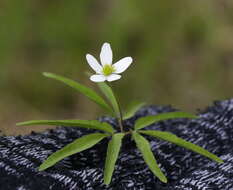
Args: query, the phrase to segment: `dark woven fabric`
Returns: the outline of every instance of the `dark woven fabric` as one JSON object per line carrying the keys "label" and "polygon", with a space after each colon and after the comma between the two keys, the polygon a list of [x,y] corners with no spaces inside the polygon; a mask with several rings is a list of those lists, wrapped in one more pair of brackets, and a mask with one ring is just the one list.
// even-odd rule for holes
{"label": "dark woven fabric", "polygon": [[[0,137],[0,190],[89,190],[219,190],[233,190],[233,153],[232,149],[233,143],[233,99],[220,102],[215,102],[214,105],[199,113],[200,118],[194,120],[178,119],[162,122],[146,127],[149,129],[155,129],[165,131],[169,131],[185,139],[201,146],[205,148],[219,156],[225,161],[224,164],[218,164],[202,156],[169,143],[162,141],[146,137],[150,140],[153,152],[167,177],[169,182],[166,184],[161,183],[148,169],[143,160],[140,153],[136,150],[135,145],[128,137],[124,139],[122,150],[115,170],[111,185],[107,187],[103,184],[103,176],[104,158],[106,153],[107,139],[102,141],[92,148],[81,153],[77,154],[65,159],[43,172],[38,172],[37,168],[50,154],[63,147],[77,138],[92,131],[83,130],[73,127],[61,127],[41,133],[34,133],[24,136],[4,136]],[[131,128],[137,118],[148,115],[154,115],[158,113],[175,111],[170,106],[150,106],[142,109],[132,118],[126,121],[124,125]],[[109,122],[116,127],[116,121],[108,117],[104,117],[100,120]]]}

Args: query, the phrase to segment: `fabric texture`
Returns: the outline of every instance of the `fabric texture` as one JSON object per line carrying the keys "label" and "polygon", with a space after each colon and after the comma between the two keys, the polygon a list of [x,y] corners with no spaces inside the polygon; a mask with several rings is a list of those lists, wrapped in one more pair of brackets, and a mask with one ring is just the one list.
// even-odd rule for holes
{"label": "fabric texture", "polygon": [[[217,155],[224,160],[224,164],[219,164],[195,153],[170,143],[145,136],[150,141],[154,155],[168,179],[168,183],[164,184],[157,179],[150,171],[144,162],[141,155],[130,138],[125,138],[123,144],[113,177],[112,182],[108,187],[103,184],[103,171],[108,139],[102,141],[90,149],[66,158],[47,170],[38,173],[38,166],[51,154],[81,136],[94,131],[70,127],[60,127],[40,133],[33,132],[29,135],[23,136],[0,136],[0,190],[108,190],[233,190],[233,153],[232,149],[233,143],[233,99],[215,103],[204,111],[198,111],[199,118],[191,120],[185,119],[176,119],[160,122],[147,127],[147,129],[153,129],[171,132],[182,138],[199,145]],[[132,128],[136,120],[143,116],[150,115],[154,115],[165,112],[171,112],[177,110],[167,106],[149,106],[143,108],[136,113],[134,117],[124,121],[124,125],[128,128]],[[115,118],[103,117],[99,120],[108,122],[115,127],[117,127]]]}

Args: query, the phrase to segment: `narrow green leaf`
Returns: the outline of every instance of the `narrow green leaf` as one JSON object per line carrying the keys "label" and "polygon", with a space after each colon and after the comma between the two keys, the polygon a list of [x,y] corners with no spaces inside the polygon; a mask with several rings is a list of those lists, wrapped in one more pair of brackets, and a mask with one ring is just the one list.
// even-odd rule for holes
{"label": "narrow green leaf", "polygon": [[194,115],[189,113],[181,112],[169,112],[167,113],[163,113],[155,115],[154,115],[143,117],[137,120],[135,126],[135,130],[138,130],[143,128],[156,122],[170,119],[181,118],[190,118],[194,119],[198,117]]}
{"label": "narrow green leaf", "polygon": [[120,109],[116,98],[110,86],[109,87],[106,83],[102,82],[97,84],[99,85],[98,86],[102,92],[112,105],[113,108],[115,113],[118,114],[120,113]]}
{"label": "narrow green leaf", "polygon": [[65,146],[65,147],[59,150],[51,155],[40,165],[39,170],[40,171],[44,170],[52,166],[64,158],[90,148],[96,144],[104,138],[108,136],[108,135],[100,133],[96,133],[92,134],[86,135]]}
{"label": "narrow green leaf", "polygon": [[112,110],[110,106],[106,103],[104,99],[100,96],[93,90],[92,89],[85,86],[73,80],[66,78],[62,76],[51,73],[44,72],[43,75],[49,78],[51,78],[64,83],[65,84],[75,89],[86,96],[91,100],[98,104],[100,106],[107,111],[111,113],[112,113]]}
{"label": "narrow green leaf", "polygon": [[17,126],[21,126],[38,125],[50,125],[61,126],[65,126],[70,127],[68,126],[76,127],[92,129],[95,129],[110,133],[114,133],[114,130],[112,126],[105,122],[100,122],[96,120],[33,120],[31,121],[21,122],[16,124]]}
{"label": "narrow green leaf", "polygon": [[142,154],[144,160],[150,169],[154,174],[154,175],[158,177],[162,182],[167,183],[167,179],[165,175],[163,173],[159,167],[155,158],[151,150],[150,143],[142,136],[136,132],[133,132],[133,138],[135,141],[138,148]]}
{"label": "narrow green leaf", "polygon": [[143,102],[133,102],[131,106],[130,104],[130,106],[124,115],[123,119],[128,119],[132,117],[133,115],[134,117],[134,115],[139,109],[145,105],[145,103]]}
{"label": "narrow green leaf", "polygon": [[125,134],[123,133],[118,133],[113,135],[111,140],[108,145],[107,154],[105,163],[104,176],[104,182],[107,186],[108,185],[110,184],[113,173],[115,166],[115,164],[117,160],[119,153],[122,142],[122,140]]}
{"label": "narrow green leaf", "polygon": [[175,135],[168,132],[159,131],[155,130],[140,130],[139,132],[144,134],[152,136],[166,141],[173,143],[177,145],[193,151],[194,152],[198,153],[215,161],[220,163],[224,163],[223,162],[220,158],[213,154],[203,148],[199,146],[189,142],[183,139],[178,137]]}

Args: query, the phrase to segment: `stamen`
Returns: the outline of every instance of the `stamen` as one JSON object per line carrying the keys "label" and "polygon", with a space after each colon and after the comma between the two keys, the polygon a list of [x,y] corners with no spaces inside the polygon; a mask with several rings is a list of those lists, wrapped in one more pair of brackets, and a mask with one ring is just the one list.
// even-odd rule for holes
{"label": "stamen", "polygon": [[115,72],[115,70],[113,66],[108,64],[105,64],[103,68],[103,71],[102,71],[105,76],[109,76],[110,75],[114,72]]}

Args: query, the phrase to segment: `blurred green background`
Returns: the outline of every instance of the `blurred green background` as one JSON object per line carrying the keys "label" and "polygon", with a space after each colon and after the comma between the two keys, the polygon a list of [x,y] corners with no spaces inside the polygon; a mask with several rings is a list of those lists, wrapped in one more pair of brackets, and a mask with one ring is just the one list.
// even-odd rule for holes
{"label": "blurred green background", "polygon": [[43,77],[40,72],[47,71],[57,73],[76,80],[94,88],[97,86],[85,76],[85,71],[90,71],[85,59],[85,54],[90,53],[98,57],[101,46],[105,41],[111,43],[115,61],[126,56],[131,56],[135,59],[131,67],[123,75],[123,79],[113,83],[124,108],[132,99],[145,101],[151,104],[170,104],[185,111],[189,111],[195,113],[198,108],[203,109],[214,101],[233,97],[233,1],[219,0],[181,0],[175,1],[163,0],[149,1],[133,0],[71,0],[67,1],[61,0],[0,0],[0,120],[0,129],[5,134],[20,134],[27,133],[33,130],[43,130],[47,127],[16,127],[15,122],[34,119],[64,119],[73,118],[92,119],[104,113],[96,105],[71,89],[58,82]]}

